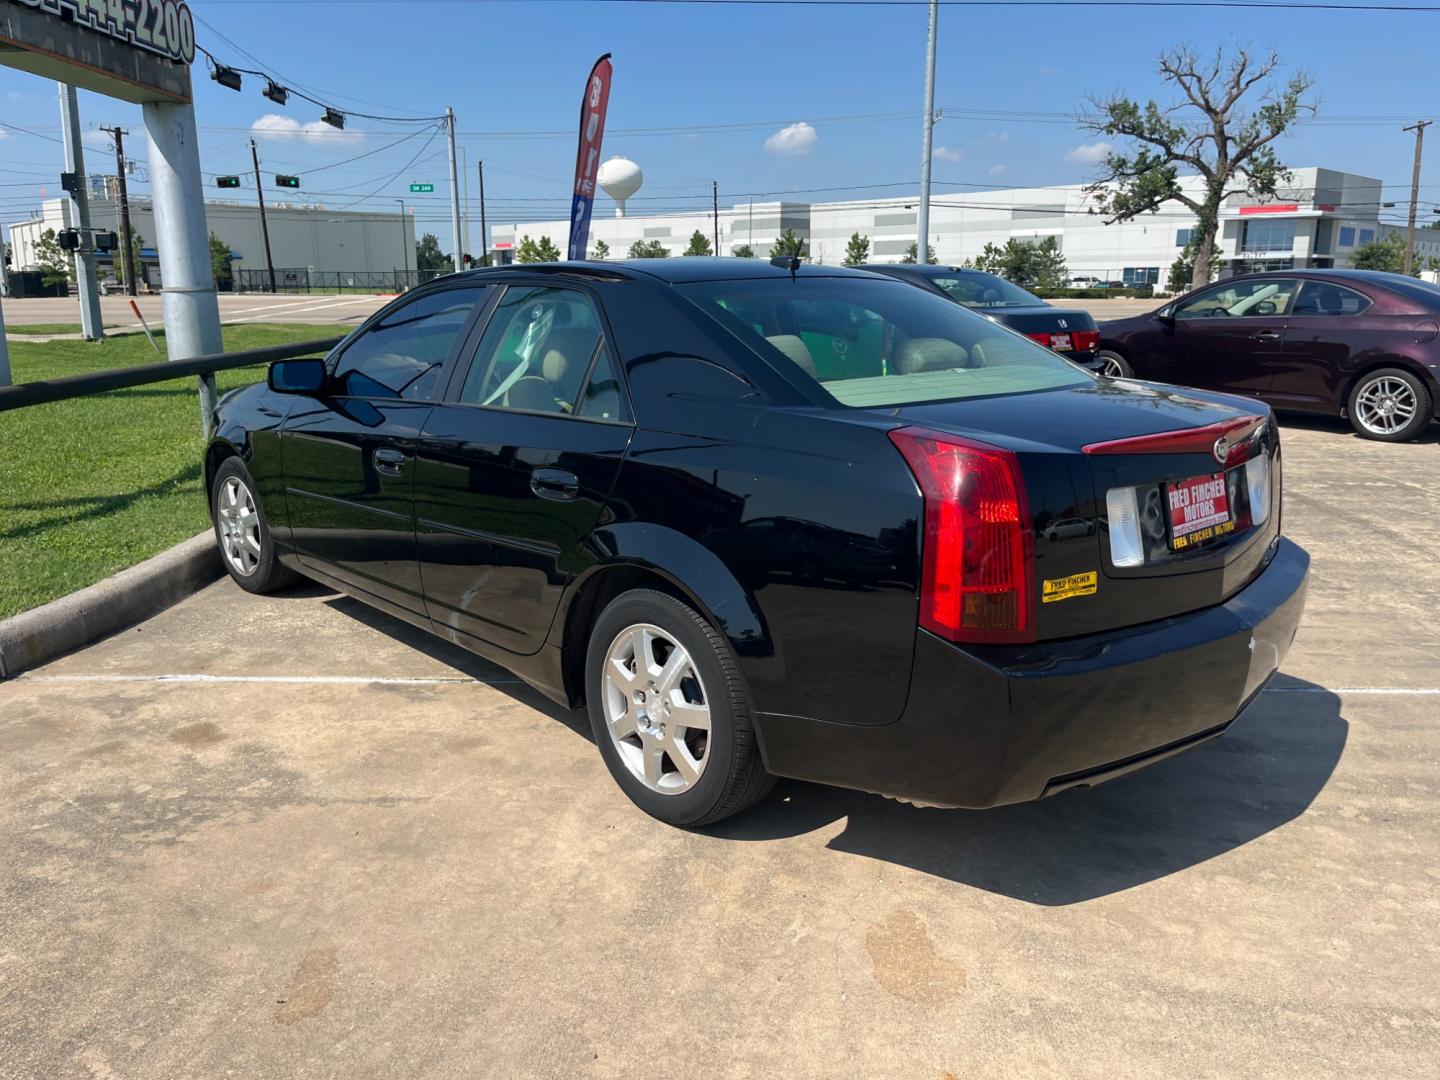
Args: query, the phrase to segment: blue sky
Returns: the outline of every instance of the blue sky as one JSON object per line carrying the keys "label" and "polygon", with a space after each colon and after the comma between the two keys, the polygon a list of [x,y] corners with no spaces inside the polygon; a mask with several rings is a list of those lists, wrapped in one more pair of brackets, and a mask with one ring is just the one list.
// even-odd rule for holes
{"label": "blue sky", "polygon": [[[229,63],[272,70],[344,110],[430,116],[454,105],[470,170],[484,157],[490,223],[566,216],[581,90],[591,62],[605,50],[614,54],[615,79],[604,151],[635,158],[647,176],[631,212],[709,206],[710,179],[719,181],[722,206],[751,193],[798,191],[789,198],[821,200],[903,193],[918,181],[925,9],[501,2],[195,0],[198,42]],[[1313,11],[953,8],[942,8],[936,100],[949,114],[936,127],[938,191],[1084,181],[1094,172],[1081,148],[1096,139],[1065,122],[1003,113],[1069,113],[1084,106],[1085,95],[1119,90],[1141,98],[1168,94],[1153,71],[1157,52],[1183,42],[1205,49],[1238,43],[1279,50],[1288,69],[1304,67],[1315,76],[1324,122],[1301,127],[1280,148],[1292,165],[1323,165],[1380,177],[1397,203],[1407,199],[1413,144],[1398,118],[1432,116],[1428,68],[1406,42],[1433,40],[1440,15]],[[299,172],[306,197],[332,206],[394,210],[396,196],[409,198],[420,230],[447,236],[443,138],[421,128],[351,118],[343,135],[313,124],[320,110],[295,98],[282,110],[260,96],[257,78],[237,94],[211,82],[197,59],[196,95],[206,174],[249,172],[248,138],[259,121],[263,172]],[[60,147],[10,129],[0,139],[0,222],[23,218],[45,191],[57,194]],[[54,83],[0,67],[0,120],[54,137],[60,128]],[[143,159],[145,147],[139,107],[82,93],[83,126],[119,123],[131,129],[130,155]],[[1422,218],[1440,198],[1440,128],[1435,128],[1422,191]],[[87,137],[87,170],[113,169],[106,138]],[[409,181],[434,181],[437,193],[427,200],[407,196]],[[680,128],[658,135],[626,134],[625,128]],[[838,121],[825,119],[898,113],[898,117]],[[557,138],[511,135],[557,130]]]}

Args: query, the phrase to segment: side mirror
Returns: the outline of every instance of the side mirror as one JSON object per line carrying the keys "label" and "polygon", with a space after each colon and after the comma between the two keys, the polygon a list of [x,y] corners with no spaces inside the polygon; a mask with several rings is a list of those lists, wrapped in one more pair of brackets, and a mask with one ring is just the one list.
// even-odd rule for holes
{"label": "side mirror", "polygon": [[1155,318],[1162,323],[1169,325],[1175,323],[1175,306],[1172,304],[1163,307],[1155,313]]}
{"label": "side mirror", "polygon": [[327,380],[327,368],[323,359],[305,358],[279,361],[270,364],[267,374],[267,383],[270,389],[276,392],[317,396],[324,391]]}

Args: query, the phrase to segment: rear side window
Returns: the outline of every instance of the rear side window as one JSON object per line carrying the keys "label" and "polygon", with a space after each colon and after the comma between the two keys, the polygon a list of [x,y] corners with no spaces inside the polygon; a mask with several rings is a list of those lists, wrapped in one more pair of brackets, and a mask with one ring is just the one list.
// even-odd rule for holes
{"label": "rear side window", "polygon": [[420,400],[433,400],[437,393],[439,378],[443,365],[476,304],[484,297],[487,286],[479,285],[430,293],[393,311],[350,343],[339,358],[334,374],[342,396]]}
{"label": "rear side window", "polygon": [[1001,395],[1088,384],[1090,377],[1049,350],[943,297],[897,281],[874,278],[817,278],[773,278],[694,283],[676,287],[734,335],[776,367],[797,369],[814,380],[840,405],[868,408],[961,398]]}
{"label": "rear side window", "polygon": [[1290,313],[1295,316],[1346,316],[1360,314],[1372,304],[1369,298],[1349,288],[1324,281],[1304,281]]}

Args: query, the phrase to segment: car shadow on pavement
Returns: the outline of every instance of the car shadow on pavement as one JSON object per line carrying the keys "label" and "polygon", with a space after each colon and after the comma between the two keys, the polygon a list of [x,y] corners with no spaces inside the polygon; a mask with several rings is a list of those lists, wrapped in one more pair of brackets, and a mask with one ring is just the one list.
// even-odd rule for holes
{"label": "car shadow on pavement", "polygon": [[1296,819],[1319,794],[1339,760],[1349,732],[1336,695],[1313,684],[1281,676],[1222,737],[1149,768],[1095,788],[1069,792],[1045,801],[983,811],[920,809],[877,796],[785,780],[765,803],[708,831],[710,835],[735,840],[759,841],[804,834],[843,818],[847,825],[828,845],[831,849],[886,861],[977,888],[1044,906],[1071,905],[1115,893],[1182,871],[1233,850]]}
{"label": "car shadow on pavement", "polygon": [[[1278,414],[1282,435],[1286,429],[1297,429],[1332,433],[1339,437],[1346,437],[1357,440],[1362,438],[1354,429],[1349,421],[1338,416],[1304,413],[1283,412]],[[1440,445],[1440,423],[1432,423],[1421,431],[1411,442],[1421,444]]]}

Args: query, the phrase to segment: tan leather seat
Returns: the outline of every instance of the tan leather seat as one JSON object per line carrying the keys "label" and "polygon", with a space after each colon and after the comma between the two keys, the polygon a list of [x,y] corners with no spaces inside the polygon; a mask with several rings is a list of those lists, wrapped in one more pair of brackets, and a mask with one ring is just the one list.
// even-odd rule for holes
{"label": "tan leather seat", "polygon": [[914,338],[905,341],[896,351],[893,364],[894,373],[903,375],[968,367],[970,363],[970,354],[964,347],[950,340],[938,338]]}
{"label": "tan leather seat", "polygon": [[803,339],[796,335],[775,335],[766,337],[767,341],[813,378],[817,378],[817,370],[813,357]]}
{"label": "tan leather seat", "polygon": [[548,334],[540,352],[539,374],[522,376],[507,392],[505,402],[508,407],[546,412],[562,412],[574,403],[597,339],[596,331],[588,329],[564,327],[554,329]]}

